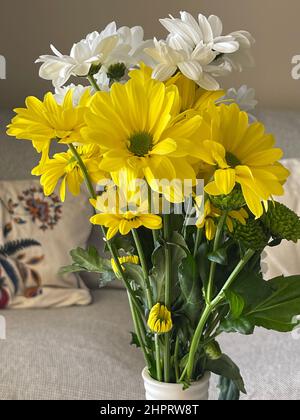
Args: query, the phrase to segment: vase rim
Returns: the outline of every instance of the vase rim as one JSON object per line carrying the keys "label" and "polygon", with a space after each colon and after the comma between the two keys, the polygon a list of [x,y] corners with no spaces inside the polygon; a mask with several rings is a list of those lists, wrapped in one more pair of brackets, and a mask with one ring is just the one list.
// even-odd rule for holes
{"label": "vase rim", "polygon": [[[154,384],[158,387],[169,387],[167,388],[173,387],[175,388],[181,386],[183,385],[179,383],[168,383],[159,381],[151,377],[151,376],[147,367],[145,367],[142,372],[142,376],[144,380],[144,381],[149,383]],[[198,386],[201,384],[205,384],[209,381],[211,374],[209,371],[206,371],[203,376],[197,381],[195,381],[191,383],[191,387]]]}

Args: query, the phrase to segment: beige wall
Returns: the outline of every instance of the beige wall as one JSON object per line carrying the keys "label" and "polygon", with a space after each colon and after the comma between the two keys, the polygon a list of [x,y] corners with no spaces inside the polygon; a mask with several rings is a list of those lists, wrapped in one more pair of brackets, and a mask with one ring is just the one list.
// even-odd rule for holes
{"label": "beige wall", "polygon": [[50,83],[38,79],[38,66],[33,64],[35,58],[42,54],[48,53],[50,41],[64,52],[68,52],[73,42],[79,40],[88,32],[99,29],[112,20],[116,20],[119,25],[143,25],[148,37],[156,36],[164,36],[165,32],[158,22],[158,17],[165,17],[168,13],[177,14],[181,9],[194,13],[217,14],[223,19],[226,32],[241,29],[248,29],[255,37],[257,41],[254,51],[257,65],[255,69],[246,71],[241,74],[235,74],[229,79],[224,79],[224,84],[238,86],[244,82],[256,88],[261,105],[272,107],[300,108],[300,80],[296,81],[291,78],[291,59],[293,55],[300,54],[300,0],[94,0],[1,0],[0,19],[0,53],[7,58],[7,80],[0,80],[0,108],[21,105],[25,96],[32,94],[39,95],[51,88]]}

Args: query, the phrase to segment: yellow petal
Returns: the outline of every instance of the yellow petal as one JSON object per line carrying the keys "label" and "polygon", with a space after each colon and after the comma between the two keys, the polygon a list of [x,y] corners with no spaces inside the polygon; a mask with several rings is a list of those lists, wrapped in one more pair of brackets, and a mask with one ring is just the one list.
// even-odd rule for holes
{"label": "yellow petal", "polygon": [[214,176],[217,187],[221,192],[222,194],[227,195],[231,193],[235,185],[236,179],[235,170],[233,169],[221,169],[216,171]]}
{"label": "yellow petal", "polygon": [[204,189],[207,194],[214,196],[222,195],[222,193],[219,189],[215,181],[213,181],[206,185]]}
{"label": "yellow petal", "polygon": [[208,218],[205,223],[205,233],[208,240],[213,240],[215,236],[216,230],[216,226],[213,220],[214,219]]}
{"label": "yellow petal", "polygon": [[177,147],[177,145],[175,141],[173,139],[169,138],[167,139],[166,139],[157,143],[153,148],[149,154],[152,155],[166,155],[176,151]]}

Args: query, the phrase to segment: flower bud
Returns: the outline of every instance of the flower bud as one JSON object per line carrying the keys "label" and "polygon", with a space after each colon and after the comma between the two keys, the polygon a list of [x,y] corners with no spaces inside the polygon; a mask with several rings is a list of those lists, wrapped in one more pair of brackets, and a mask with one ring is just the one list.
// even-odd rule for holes
{"label": "flower bud", "polygon": [[277,202],[269,202],[268,210],[262,218],[262,221],[265,226],[270,232],[273,237],[295,242],[296,243],[300,238],[300,219],[298,215],[284,205]]}
{"label": "flower bud", "polygon": [[228,195],[210,196],[210,199],[214,206],[222,210],[227,210],[231,211],[234,210],[238,210],[245,206],[245,200],[242,193],[240,186],[236,186],[230,194]]}
{"label": "flower bud", "polygon": [[173,323],[172,325],[171,313],[167,308],[167,307],[159,303],[157,303],[151,310],[149,315],[148,322],[148,326],[153,333],[160,334],[167,333],[172,329]]}

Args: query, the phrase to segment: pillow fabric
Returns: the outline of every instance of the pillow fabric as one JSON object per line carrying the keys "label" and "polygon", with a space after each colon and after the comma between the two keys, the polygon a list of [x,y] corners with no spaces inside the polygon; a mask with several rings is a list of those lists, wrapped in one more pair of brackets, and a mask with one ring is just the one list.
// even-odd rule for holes
{"label": "pillow fabric", "polygon": [[[282,275],[286,276],[297,275],[300,273],[300,243],[287,242],[289,241],[282,241],[280,246],[266,249],[267,257],[264,261],[268,267],[266,274],[267,279]],[[281,197],[276,197],[276,201],[281,202],[294,211],[299,215],[300,213],[300,199],[299,195],[300,189],[300,159],[288,159],[281,162],[292,172],[285,186],[285,195]]]}
{"label": "pillow fabric", "polygon": [[0,297],[0,307],[25,308],[61,307],[75,305],[85,305],[91,303],[91,296],[80,277],[74,274],[61,276],[57,274],[61,267],[71,263],[70,250],[79,246],[86,247],[91,231],[89,218],[92,214],[92,209],[88,202],[88,196],[82,193],[80,198],[69,195],[64,203],[60,202],[59,198],[55,193],[46,198],[38,181],[0,181]]}

